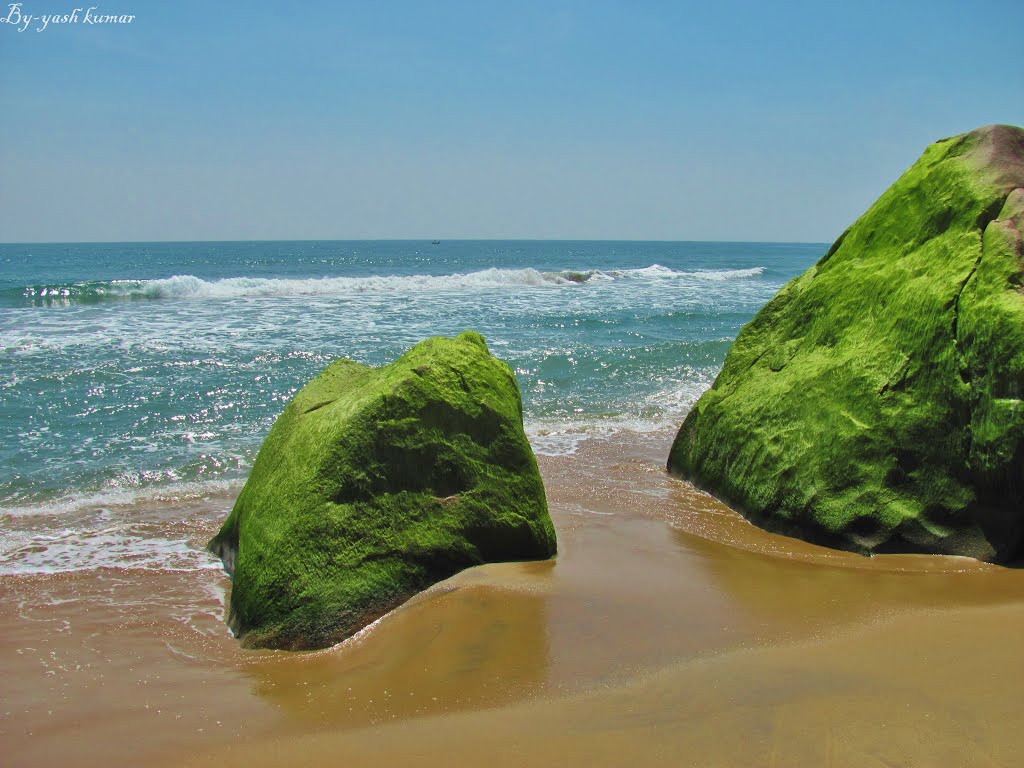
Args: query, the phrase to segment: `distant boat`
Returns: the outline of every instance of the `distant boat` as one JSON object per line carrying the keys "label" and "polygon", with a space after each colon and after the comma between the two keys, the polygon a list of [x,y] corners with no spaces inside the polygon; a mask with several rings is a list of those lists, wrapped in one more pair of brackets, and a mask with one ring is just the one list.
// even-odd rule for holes
{"label": "distant boat", "polygon": [[433,240],[432,243],[433,245],[437,245],[440,244],[440,240]]}

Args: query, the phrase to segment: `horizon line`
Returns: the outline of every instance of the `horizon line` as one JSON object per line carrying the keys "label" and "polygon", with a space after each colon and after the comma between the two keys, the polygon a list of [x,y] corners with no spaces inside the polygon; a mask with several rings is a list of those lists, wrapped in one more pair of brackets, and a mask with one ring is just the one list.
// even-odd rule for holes
{"label": "horizon line", "polygon": [[0,246],[43,245],[134,245],[157,244],[246,243],[363,243],[377,242],[442,244],[446,242],[553,242],[576,243],[705,243],[730,244],[823,245],[828,245],[831,241],[801,240],[729,240],[707,239],[653,239],[631,238],[453,238],[382,238],[308,238],[290,239],[286,238],[230,239],[201,239],[183,240],[171,239],[141,240],[94,240],[20,241],[0,242]]}

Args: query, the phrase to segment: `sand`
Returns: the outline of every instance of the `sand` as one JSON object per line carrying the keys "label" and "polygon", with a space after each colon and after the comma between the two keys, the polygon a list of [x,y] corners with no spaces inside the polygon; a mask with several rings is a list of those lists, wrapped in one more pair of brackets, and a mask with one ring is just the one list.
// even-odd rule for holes
{"label": "sand", "polygon": [[[1024,675],[1018,639],[1024,626],[1024,572],[957,558],[910,556],[859,557],[764,533],[705,494],[664,474],[661,464],[672,435],[585,442],[577,456],[540,459],[561,549],[555,562],[501,564],[469,570],[425,592],[342,646],[307,654],[241,651],[223,626],[223,600],[230,583],[216,568],[177,572],[103,569],[47,576],[5,577],[0,584],[1,753],[11,766],[146,764],[174,766],[367,765],[450,765],[472,760],[502,765],[856,765],[1015,765],[1024,741],[1024,715],[1016,700]],[[167,509],[199,547],[216,530],[230,497]]]}

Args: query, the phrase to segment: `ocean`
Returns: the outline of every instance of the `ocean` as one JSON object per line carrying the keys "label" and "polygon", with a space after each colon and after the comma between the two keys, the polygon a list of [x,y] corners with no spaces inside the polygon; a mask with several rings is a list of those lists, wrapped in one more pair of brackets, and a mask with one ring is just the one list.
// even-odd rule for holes
{"label": "ocean", "polygon": [[693,402],[711,384],[737,331],[784,283],[814,263],[827,248],[822,244],[655,242],[477,241],[306,241],[0,245],[0,574],[48,573],[110,567],[160,569],[217,567],[214,561],[141,509],[231,495],[238,491],[269,428],[294,392],[336,357],[377,365],[388,362],[425,337],[476,329],[515,372],[522,392],[527,433],[538,455],[572,456],[584,440],[633,439],[676,428]]}

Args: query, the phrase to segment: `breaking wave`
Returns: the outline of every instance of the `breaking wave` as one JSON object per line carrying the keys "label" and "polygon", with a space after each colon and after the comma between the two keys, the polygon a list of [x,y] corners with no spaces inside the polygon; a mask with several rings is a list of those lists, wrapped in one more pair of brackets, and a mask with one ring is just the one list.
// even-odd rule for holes
{"label": "breaking wave", "polygon": [[493,289],[523,289],[582,286],[593,283],[624,280],[679,280],[720,281],[750,279],[763,274],[764,266],[744,269],[679,271],[656,264],[634,269],[540,271],[531,268],[515,269],[492,268],[473,272],[442,275],[403,275],[303,279],[238,277],[208,281],[192,275],[179,275],[163,279],[91,281],[62,285],[35,285],[16,290],[18,299],[36,304],[71,303],[98,303],[106,301],[204,299],[225,299],[251,297],[340,296],[365,293],[458,292]]}

